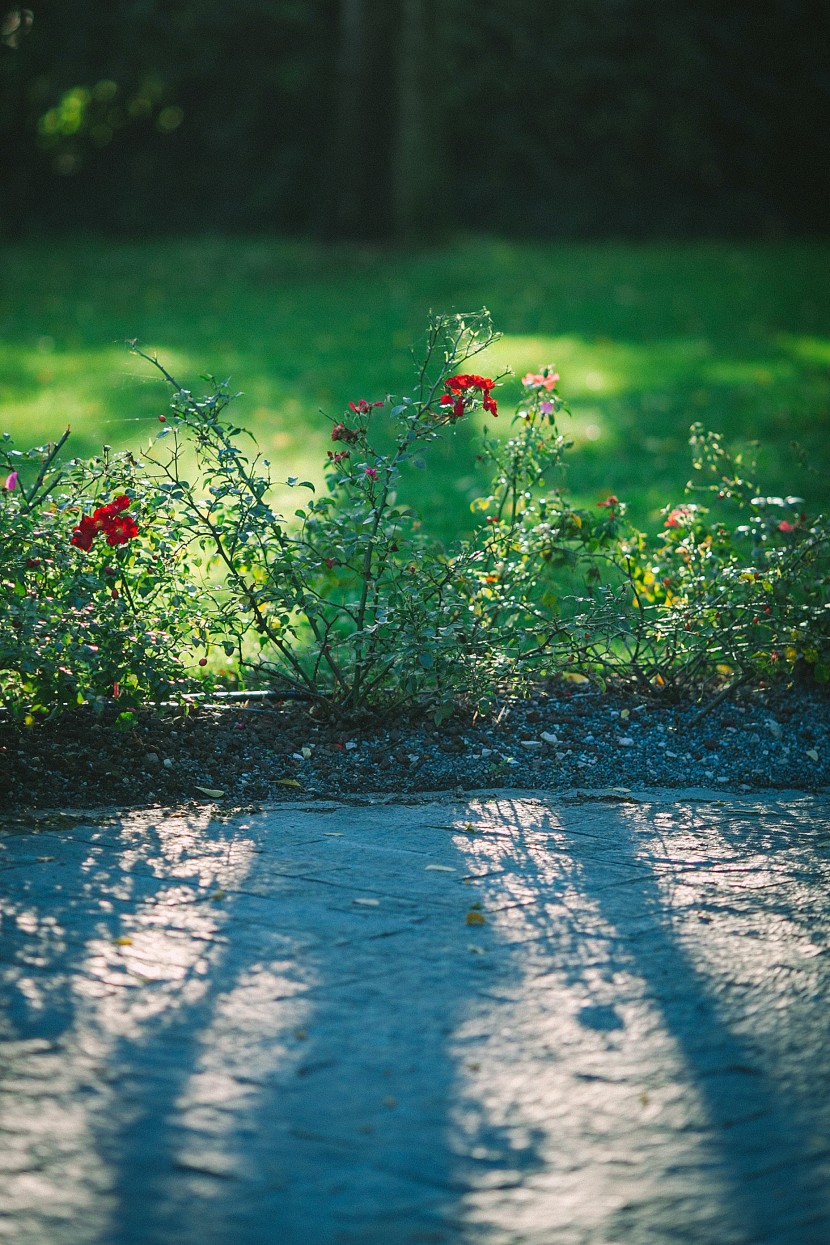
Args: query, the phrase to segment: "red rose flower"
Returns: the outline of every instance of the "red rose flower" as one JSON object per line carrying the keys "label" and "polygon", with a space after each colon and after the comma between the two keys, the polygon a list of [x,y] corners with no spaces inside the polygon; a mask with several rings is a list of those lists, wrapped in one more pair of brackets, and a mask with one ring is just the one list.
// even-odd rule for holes
{"label": "red rose flower", "polygon": [[491,396],[490,391],[495,387],[495,380],[475,374],[459,374],[447,379],[445,383],[448,393],[441,398],[441,405],[446,406],[452,405],[454,418],[459,418],[463,415],[466,408],[465,394],[472,390],[478,391],[483,397],[483,408],[497,417],[497,403]]}
{"label": "red rose flower", "polygon": [[96,509],[91,516],[82,516],[80,522],[73,530],[71,541],[72,545],[86,552],[90,551],[93,542],[98,532],[104,532],[108,545],[115,546],[124,544],[138,535],[138,527],[133,517],[124,513],[131,504],[131,499],[125,495],[120,495],[111,502]]}
{"label": "red rose flower", "polygon": [[138,529],[134,519],[130,515],[123,514],[111,518],[105,528],[107,544],[113,547],[124,544],[138,535]]}

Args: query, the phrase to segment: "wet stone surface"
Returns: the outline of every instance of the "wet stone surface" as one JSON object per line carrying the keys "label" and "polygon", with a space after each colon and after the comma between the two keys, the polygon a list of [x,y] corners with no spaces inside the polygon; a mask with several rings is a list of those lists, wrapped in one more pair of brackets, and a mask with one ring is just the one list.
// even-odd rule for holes
{"label": "wet stone surface", "polygon": [[652,792],[619,797],[503,792],[455,799],[297,803],[227,816],[217,806],[72,817],[31,813],[0,828],[0,1240],[15,1245],[424,1245],[613,1245],[668,1241],[713,1245],[823,1245],[830,1237],[830,1044],[827,1039],[830,799],[801,793]]}

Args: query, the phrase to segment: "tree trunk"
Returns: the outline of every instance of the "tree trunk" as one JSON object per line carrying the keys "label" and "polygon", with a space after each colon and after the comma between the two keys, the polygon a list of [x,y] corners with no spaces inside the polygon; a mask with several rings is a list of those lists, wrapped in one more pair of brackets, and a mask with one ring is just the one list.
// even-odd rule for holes
{"label": "tree trunk", "polygon": [[364,88],[370,74],[370,55],[369,0],[340,0],[340,33],[337,58],[331,152],[327,162],[327,177],[323,192],[323,233],[336,238],[360,236],[365,230],[363,216],[363,199],[369,174],[367,164],[365,100]]}
{"label": "tree trunk", "polygon": [[397,56],[397,113],[392,145],[391,193],[393,231],[398,240],[409,241],[428,232],[436,220],[437,164],[436,135],[433,120],[439,74],[431,75],[436,80],[430,84],[429,66],[434,56],[435,23],[431,19],[430,0],[399,0],[400,10]]}

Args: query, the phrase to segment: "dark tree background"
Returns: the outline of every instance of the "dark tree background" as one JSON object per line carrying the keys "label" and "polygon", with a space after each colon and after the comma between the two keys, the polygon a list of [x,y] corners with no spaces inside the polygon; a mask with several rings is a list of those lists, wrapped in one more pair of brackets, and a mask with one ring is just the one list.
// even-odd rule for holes
{"label": "dark tree background", "polygon": [[329,238],[416,238],[456,228],[551,236],[743,234],[809,233],[826,230],[830,171],[827,142],[830,113],[830,7],[822,0],[531,0],[170,0],[30,0],[35,23],[18,48],[0,47],[0,233],[76,230],[146,233],[200,229],[301,231]]}

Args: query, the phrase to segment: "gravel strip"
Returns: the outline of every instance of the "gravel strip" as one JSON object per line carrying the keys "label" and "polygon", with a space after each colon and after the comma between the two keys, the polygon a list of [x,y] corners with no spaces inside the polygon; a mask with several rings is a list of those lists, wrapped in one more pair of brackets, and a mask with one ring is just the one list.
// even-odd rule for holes
{"label": "gravel strip", "polygon": [[817,687],[757,688],[736,700],[718,703],[702,716],[699,705],[644,702],[626,694],[567,684],[528,700],[505,703],[487,720],[461,711],[439,726],[416,716],[346,725],[317,719],[306,704],[251,701],[227,707],[139,714],[127,730],[85,712],[31,729],[0,726],[0,789],[7,808],[120,806],[129,807],[220,799],[237,805],[295,798],[389,792],[400,794],[507,787],[546,790],[702,786],[737,791],[797,788],[817,792],[830,788],[830,696]]}

